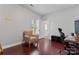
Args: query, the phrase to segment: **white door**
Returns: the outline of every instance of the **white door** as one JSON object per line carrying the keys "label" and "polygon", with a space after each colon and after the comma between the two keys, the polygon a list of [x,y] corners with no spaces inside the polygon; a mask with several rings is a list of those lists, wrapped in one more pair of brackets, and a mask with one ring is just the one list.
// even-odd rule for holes
{"label": "white door", "polygon": [[49,22],[47,20],[43,20],[45,21],[42,21],[42,36],[45,37],[49,37],[49,27],[48,29]]}

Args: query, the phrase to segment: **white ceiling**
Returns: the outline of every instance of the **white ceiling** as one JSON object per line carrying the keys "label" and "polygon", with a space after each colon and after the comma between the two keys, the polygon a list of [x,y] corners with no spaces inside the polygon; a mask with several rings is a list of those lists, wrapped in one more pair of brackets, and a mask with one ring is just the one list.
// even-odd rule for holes
{"label": "white ceiling", "polygon": [[32,4],[33,6],[30,5],[30,4],[26,4],[23,6],[26,6],[37,13],[41,15],[45,15],[51,13],[58,11],[59,11],[63,10],[67,8],[74,7],[76,5],[72,4]]}

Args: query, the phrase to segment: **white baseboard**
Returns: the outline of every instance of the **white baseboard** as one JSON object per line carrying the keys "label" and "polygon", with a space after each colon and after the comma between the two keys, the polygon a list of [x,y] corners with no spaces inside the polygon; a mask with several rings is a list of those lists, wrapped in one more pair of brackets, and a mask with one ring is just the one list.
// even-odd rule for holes
{"label": "white baseboard", "polygon": [[8,45],[1,47],[4,49],[12,47],[18,45],[25,43],[23,42],[17,42],[19,43],[10,44],[12,45]]}

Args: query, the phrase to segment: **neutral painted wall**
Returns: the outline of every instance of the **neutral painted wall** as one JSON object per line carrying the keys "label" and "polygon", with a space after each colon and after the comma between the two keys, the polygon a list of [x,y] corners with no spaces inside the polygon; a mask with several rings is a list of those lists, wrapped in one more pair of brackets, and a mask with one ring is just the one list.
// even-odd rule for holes
{"label": "neutral painted wall", "polygon": [[75,27],[74,22],[75,20],[79,19],[79,6],[77,6],[72,8],[61,10],[63,11],[57,11],[59,12],[52,13],[46,16],[46,20],[49,20],[49,33],[50,37],[52,35],[59,35],[58,29],[59,27],[63,29],[63,32],[67,35],[70,33],[75,31],[75,29],[74,25]]}
{"label": "neutral painted wall", "polygon": [[39,16],[36,14],[35,14],[27,9],[18,5],[0,5],[0,41],[2,45],[2,47],[6,47],[6,46],[14,44],[20,42],[22,42],[23,39],[22,34],[24,30],[31,30],[32,26],[31,28],[32,24],[31,26],[31,20],[34,19],[38,19]]}
{"label": "neutral painted wall", "polygon": [[76,20],[79,20],[79,5],[77,5],[77,7],[75,9],[74,16],[75,14],[74,21]]}

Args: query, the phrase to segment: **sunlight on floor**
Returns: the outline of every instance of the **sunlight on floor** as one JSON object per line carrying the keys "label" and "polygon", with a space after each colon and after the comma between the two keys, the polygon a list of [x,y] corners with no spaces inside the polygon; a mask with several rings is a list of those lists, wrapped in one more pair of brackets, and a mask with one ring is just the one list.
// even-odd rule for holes
{"label": "sunlight on floor", "polygon": [[35,51],[34,51],[29,55],[39,55],[39,53],[36,49]]}

